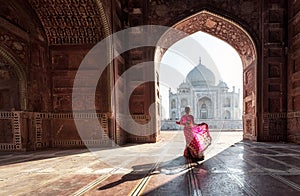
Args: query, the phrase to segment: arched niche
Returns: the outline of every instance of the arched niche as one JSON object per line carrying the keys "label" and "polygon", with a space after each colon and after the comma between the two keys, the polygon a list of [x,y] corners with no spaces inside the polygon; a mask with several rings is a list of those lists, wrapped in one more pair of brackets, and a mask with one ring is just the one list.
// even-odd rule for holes
{"label": "arched niche", "polygon": [[[224,17],[205,10],[203,10],[178,22],[171,27],[175,29],[179,30],[189,35],[201,31],[216,37],[226,42],[234,48],[240,56],[243,66],[243,123],[244,139],[257,140],[258,133],[257,132],[257,108],[259,108],[257,104],[257,60],[258,58],[255,43],[247,30],[237,23]],[[160,62],[166,49],[158,48],[155,52],[155,62]],[[179,40],[178,39],[171,41],[163,35],[160,40],[167,40],[174,43]]]}
{"label": "arched niche", "polygon": [[198,100],[197,105],[197,118],[204,119],[210,119],[214,117],[214,113],[213,110],[214,112],[213,104],[210,98],[206,97],[202,97],[202,98]]}
{"label": "arched niche", "polygon": [[[6,76],[9,77],[16,77],[14,78],[9,79],[8,77],[7,82],[11,82],[11,79],[14,79],[17,84],[11,84],[11,86],[10,87],[14,89],[10,89],[8,89],[8,94],[10,94],[10,96],[14,96],[15,93],[19,98],[19,103],[11,103],[10,105],[12,106],[11,109],[22,110],[27,110],[27,104],[28,100],[27,95],[27,79],[23,63],[16,57],[13,55],[4,47],[0,45],[0,57],[1,61],[0,63],[4,67],[2,68],[6,67],[6,71],[3,68],[3,72],[5,74],[4,72],[10,72],[10,75],[15,75],[13,76]],[[15,89],[15,90],[19,92],[16,92],[12,90]]]}

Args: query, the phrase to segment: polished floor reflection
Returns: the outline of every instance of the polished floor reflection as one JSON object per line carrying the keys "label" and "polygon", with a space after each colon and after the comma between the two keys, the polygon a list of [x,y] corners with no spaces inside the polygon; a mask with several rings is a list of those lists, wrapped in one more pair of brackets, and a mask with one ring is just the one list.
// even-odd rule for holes
{"label": "polished floor reflection", "polygon": [[230,195],[300,195],[300,145],[280,143],[261,143],[245,141],[241,141],[242,132],[212,132],[213,143],[206,152],[204,161],[198,162],[192,162],[185,159],[182,155],[185,144],[182,131],[168,131],[162,133],[162,138],[160,142],[153,144],[129,145],[107,149],[69,150],[55,150],[32,152],[0,153],[0,195],[110,195]]}

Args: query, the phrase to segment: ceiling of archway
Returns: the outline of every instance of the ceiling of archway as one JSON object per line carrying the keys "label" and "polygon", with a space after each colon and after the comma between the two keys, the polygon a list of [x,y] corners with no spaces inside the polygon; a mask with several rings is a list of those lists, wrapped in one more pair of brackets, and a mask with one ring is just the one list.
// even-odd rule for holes
{"label": "ceiling of archway", "polygon": [[[43,41],[47,38],[43,32],[43,28],[39,20],[34,13],[31,8],[28,2],[22,1],[6,1],[2,0],[0,4],[0,16],[1,24],[0,26],[5,26],[5,28],[1,29],[1,36],[6,35],[5,31],[8,29],[12,30],[25,40],[29,39],[26,33],[30,33],[32,37],[33,36],[41,41]],[[2,37],[1,41],[4,41],[11,40],[11,38],[5,39]],[[9,48],[11,48],[10,45]],[[15,28],[12,27],[17,27]]]}
{"label": "ceiling of archway", "polygon": [[101,14],[98,6],[96,0],[82,0],[78,1],[68,0],[62,0],[58,1],[54,0],[28,0],[32,7],[35,11],[39,18],[43,26],[50,45],[77,44],[94,44],[104,38],[103,25],[101,18]]}
{"label": "ceiling of archway", "polygon": [[237,51],[240,56],[245,67],[249,65],[256,60],[256,53],[254,44],[250,36],[239,26],[235,23],[219,16],[206,11],[201,11],[203,12],[198,13],[174,25],[173,28],[184,32],[188,34],[192,34],[199,31],[205,32],[227,42],[229,44]]}

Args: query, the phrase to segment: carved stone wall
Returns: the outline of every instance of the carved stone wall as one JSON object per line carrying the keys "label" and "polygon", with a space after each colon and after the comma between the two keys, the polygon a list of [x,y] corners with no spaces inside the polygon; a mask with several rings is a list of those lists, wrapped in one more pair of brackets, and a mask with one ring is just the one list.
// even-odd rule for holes
{"label": "carved stone wall", "polygon": [[57,1],[53,0],[43,1],[45,0],[28,0],[39,17],[42,23],[48,39],[49,44],[53,45],[76,44],[95,44],[103,38],[104,33],[102,29],[103,27],[101,19],[100,11],[95,1],[91,0],[72,1],[66,0]]}
{"label": "carved stone wall", "polygon": [[25,36],[27,35],[23,33],[26,32],[43,43],[46,39],[46,37],[43,29],[39,19],[36,16],[30,5],[27,1],[14,0],[10,1],[1,0],[0,9],[0,20],[4,19],[10,23],[5,25],[8,29],[9,28],[13,26],[17,26],[19,29],[14,32],[21,36]]}
{"label": "carved stone wall", "polygon": [[[88,51],[81,48],[72,48],[68,47],[67,49],[59,47],[54,49],[53,46],[50,50],[50,54],[52,74],[52,81],[51,79],[52,87],[52,93],[53,107],[54,111],[59,112],[72,112],[72,91],[74,79],[78,68],[80,64],[87,52]],[[82,99],[85,100],[87,99]]]}
{"label": "carved stone wall", "polygon": [[260,72],[259,79],[261,78],[263,87],[260,100],[262,105],[263,117],[263,125],[259,128],[264,130],[259,132],[259,139],[262,141],[286,141],[286,129],[287,96],[286,83],[287,79],[286,75],[287,71],[286,58],[287,37],[286,28],[287,21],[286,20],[287,12],[286,7],[288,2],[281,0],[277,1],[265,1],[263,5],[262,28],[263,37],[262,35],[263,52],[262,67],[257,67]]}
{"label": "carved stone wall", "polygon": [[288,39],[289,37],[288,54],[288,68],[287,72],[288,78],[287,84],[288,98],[287,102],[288,104],[288,126],[287,124],[288,130],[288,140],[293,142],[300,143],[300,39],[299,35],[300,31],[300,1],[292,1],[289,5],[288,11],[289,15],[288,16],[289,22],[288,26],[289,34]]}
{"label": "carved stone wall", "polygon": [[36,112],[48,111],[52,111],[53,107],[51,95],[52,94],[51,89],[51,71],[50,67],[49,62],[48,48],[44,44],[40,44],[37,42],[33,42],[31,45],[31,62],[28,67],[29,71],[28,76],[28,84],[27,82],[28,88],[28,110]]}
{"label": "carved stone wall", "polygon": [[[59,112],[72,112],[72,91],[74,79],[78,69],[83,59],[89,50],[89,47],[80,47],[74,46],[72,47],[51,47],[50,58],[51,56],[52,78],[52,85],[53,103],[54,111]],[[84,87],[82,87],[80,97],[78,98],[82,101],[75,102],[78,104],[77,108],[82,111],[91,111],[93,108],[86,108],[87,102],[95,103],[97,111],[102,112],[108,112],[108,106],[109,102],[108,97],[109,93],[108,70],[106,69],[100,77],[96,92],[96,97],[90,97],[84,92],[86,92]],[[88,80],[88,78],[80,78],[83,80]]]}
{"label": "carved stone wall", "polygon": [[[38,137],[36,138],[37,142],[37,146],[42,147],[85,147],[85,145],[92,147],[111,146],[112,143],[109,137],[110,135],[108,127],[108,114],[104,113],[99,113],[92,115],[89,113],[78,113],[74,114],[70,113],[35,113],[36,128],[36,132]],[[85,128],[84,138],[82,138],[75,125],[74,120],[79,121],[83,121]],[[98,119],[100,124],[102,128],[102,132],[96,129],[93,129],[88,122],[92,119]]]}
{"label": "carved stone wall", "polygon": [[179,21],[185,18],[205,9],[214,13],[223,15],[231,19],[242,21],[246,24],[248,24],[252,31],[256,32],[259,36],[260,26],[260,15],[261,1],[257,0],[252,1],[246,0],[190,0],[186,1],[170,0],[149,0],[149,22],[152,24],[159,24],[168,26],[173,25]]}
{"label": "carved stone wall", "polygon": [[11,67],[16,76],[15,80],[15,85],[19,92],[14,96],[11,97],[19,98],[18,103],[13,105],[18,106],[13,108],[16,110],[21,110],[40,111],[51,110],[51,104],[50,100],[51,90],[49,84],[50,75],[48,68],[48,54],[46,39],[38,19],[31,8],[31,6],[25,1],[5,1],[0,7],[1,13],[0,38],[1,42],[0,46],[1,60],[5,60],[7,65]]}
{"label": "carved stone wall", "polygon": [[229,44],[236,49],[242,60],[244,67],[245,68],[256,60],[256,51],[254,47],[254,44],[249,34],[243,31],[243,29],[239,28],[233,21],[229,21],[221,17],[205,11],[202,11],[195,15],[191,16],[187,19],[183,20],[173,26],[174,28],[189,34],[192,34],[198,31],[205,32],[225,41]]}
{"label": "carved stone wall", "polygon": [[28,64],[29,60],[29,49],[28,43],[27,41],[8,31],[7,29],[1,28],[0,35],[1,45],[3,46],[12,53],[16,55],[24,64]]}
{"label": "carved stone wall", "polygon": [[[135,86],[135,81],[125,81],[125,85],[129,87],[136,87],[130,97],[129,103],[125,103],[126,105],[122,107],[129,107],[130,112],[131,116],[127,117],[122,115],[118,118],[125,118],[119,120],[126,121],[126,118],[133,118],[137,123],[142,124],[148,123],[150,116],[149,112],[149,108],[151,104],[156,102],[157,98],[156,87],[155,88],[156,83],[147,82],[139,86]],[[134,27],[136,26],[149,24],[148,17],[148,0],[128,0],[122,1],[118,0],[115,1],[118,14],[119,23],[116,28],[122,27],[123,28]],[[140,47],[128,51],[125,55],[126,64],[125,65],[125,70],[130,68],[140,63],[148,61],[152,61],[154,58],[154,49],[150,47]],[[145,136],[140,136],[128,133],[127,134],[127,142],[154,142],[158,140],[159,131],[156,133],[151,135]],[[150,73],[155,72],[153,68],[149,68],[147,71],[136,68],[137,74],[134,79],[138,82],[143,81],[143,75]],[[147,135],[146,133],[150,134],[151,130],[150,127],[146,130],[141,130],[141,135]],[[139,39],[133,39],[127,41],[134,43],[139,43]],[[131,32],[134,38],[137,32]],[[158,126],[156,130],[161,129]],[[127,88],[125,86],[125,94]],[[155,121],[154,119],[151,120]]]}

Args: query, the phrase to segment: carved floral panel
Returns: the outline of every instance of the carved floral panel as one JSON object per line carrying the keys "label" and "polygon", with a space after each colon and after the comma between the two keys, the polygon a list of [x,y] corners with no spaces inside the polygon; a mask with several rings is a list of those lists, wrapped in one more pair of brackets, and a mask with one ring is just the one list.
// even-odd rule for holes
{"label": "carved floral panel", "polygon": [[94,0],[86,0],[76,1],[64,0],[56,1],[50,0],[46,1],[42,0],[29,0],[29,1],[39,17],[44,27],[46,34],[48,38],[48,42],[52,45],[67,44],[95,44],[103,38],[102,25],[101,17],[98,8]]}

